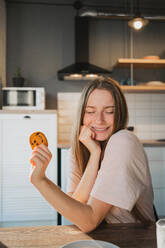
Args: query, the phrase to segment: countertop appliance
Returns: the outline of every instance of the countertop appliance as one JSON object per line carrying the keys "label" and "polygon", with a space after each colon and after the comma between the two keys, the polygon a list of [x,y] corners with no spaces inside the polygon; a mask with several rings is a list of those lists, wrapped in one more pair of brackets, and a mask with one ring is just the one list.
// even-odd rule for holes
{"label": "countertop appliance", "polygon": [[44,110],[45,108],[45,89],[41,87],[4,87],[3,89],[2,87],[3,98],[2,109],[5,110]]}

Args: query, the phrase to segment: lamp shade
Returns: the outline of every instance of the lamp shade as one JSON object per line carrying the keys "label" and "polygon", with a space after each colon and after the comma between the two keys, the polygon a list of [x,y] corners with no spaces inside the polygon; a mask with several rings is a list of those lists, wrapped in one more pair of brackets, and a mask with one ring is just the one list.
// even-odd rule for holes
{"label": "lamp shade", "polygon": [[135,30],[138,30],[136,31],[140,30],[150,22],[142,17],[135,17],[129,21],[128,24],[129,26]]}

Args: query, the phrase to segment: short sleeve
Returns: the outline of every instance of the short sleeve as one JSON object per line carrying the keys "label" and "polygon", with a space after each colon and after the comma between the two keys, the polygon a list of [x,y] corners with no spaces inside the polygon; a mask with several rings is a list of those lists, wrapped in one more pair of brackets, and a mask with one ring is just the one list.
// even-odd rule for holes
{"label": "short sleeve", "polygon": [[70,149],[68,150],[68,154],[67,171],[67,192],[74,192],[81,179],[81,174],[79,169],[75,162],[75,161],[72,154],[72,150]]}
{"label": "short sleeve", "polygon": [[94,197],[117,207],[125,209],[131,211],[133,207],[137,201],[145,187],[144,186],[146,170],[146,159],[144,155],[143,147],[135,136],[128,131],[122,132],[112,135],[106,147],[103,160],[97,177],[93,188],[91,194]]}

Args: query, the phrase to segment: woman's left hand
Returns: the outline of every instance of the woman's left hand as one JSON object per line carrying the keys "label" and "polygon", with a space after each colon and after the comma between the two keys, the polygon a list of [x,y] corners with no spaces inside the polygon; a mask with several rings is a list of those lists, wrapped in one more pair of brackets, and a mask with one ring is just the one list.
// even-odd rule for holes
{"label": "woman's left hand", "polygon": [[45,178],[45,172],[48,165],[52,157],[52,155],[50,151],[46,145],[42,144],[38,146],[33,150],[32,155],[30,159],[30,163],[32,164],[32,170],[30,176],[30,181],[34,184],[38,181],[39,181]]}

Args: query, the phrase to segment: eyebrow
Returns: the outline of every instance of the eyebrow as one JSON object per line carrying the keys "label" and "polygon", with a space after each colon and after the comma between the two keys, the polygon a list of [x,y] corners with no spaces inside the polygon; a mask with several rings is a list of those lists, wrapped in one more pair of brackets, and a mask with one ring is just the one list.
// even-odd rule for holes
{"label": "eyebrow", "polygon": [[[111,106],[106,106],[105,109],[110,108],[115,108],[115,106],[113,105]],[[96,108],[93,106],[86,106],[86,108]]]}
{"label": "eyebrow", "polygon": [[106,106],[105,109],[110,108],[115,108],[114,104],[113,106]]}

